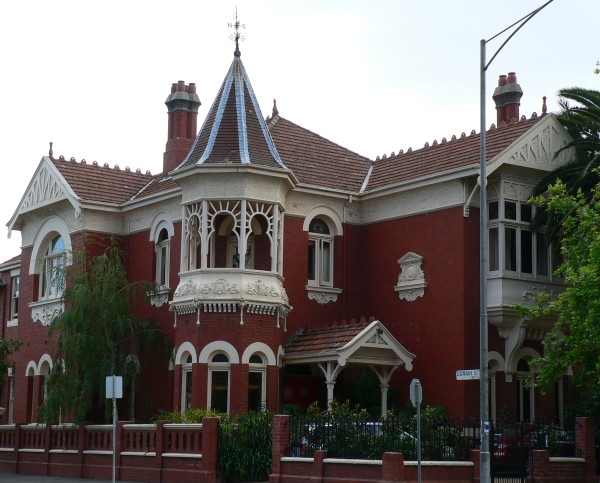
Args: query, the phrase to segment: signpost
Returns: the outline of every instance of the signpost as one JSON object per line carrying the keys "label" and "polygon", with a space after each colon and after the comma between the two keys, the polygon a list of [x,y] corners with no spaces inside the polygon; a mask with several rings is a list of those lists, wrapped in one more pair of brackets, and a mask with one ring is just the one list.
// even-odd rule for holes
{"label": "signpost", "polygon": [[410,385],[410,398],[413,405],[417,410],[417,449],[418,471],[418,482],[421,483],[422,479],[421,472],[421,449],[420,412],[420,407],[422,400],[422,387],[419,380],[415,378],[412,381]]}
{"label": "signpost", "polygon": [[106,377],[106,399],[112,399],[113,419],[113,431],[112,446],[113,450],[112,467],[112,482],[115,483],[116,479],[116,425],[117,415],[116,398],[123,398],[123,380],[122,376],[111,375]]}

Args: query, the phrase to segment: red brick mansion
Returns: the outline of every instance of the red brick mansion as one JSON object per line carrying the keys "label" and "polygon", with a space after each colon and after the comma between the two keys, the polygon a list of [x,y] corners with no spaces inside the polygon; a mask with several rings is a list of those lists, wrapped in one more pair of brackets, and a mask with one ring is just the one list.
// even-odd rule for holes
{"label": "red brick mansion", "polygon": [[[153,280],[160,288],[139,315],[157,320],[174,345],[171,361],[143,368],[138,415],[143,420],[161,409],[213,408],[233,413],[262,409],[276,410],[287,404],[353,399],[356,382],[367,369],[381,410],[406,404],[411,379],[421,379],[425,404],[442,404],[452,416],[478,415],[479,382],[456,380],[456,370],[479,367],[479,135],[473,131],[373,160],[356,154],[280,116],[274,103],[271,115],[263,117],[238,50],[199,131],[196,124],[200,101],[193,84],[174,83],[167,99],[168,133],[161,174],[49,155],[42,158],[7,227],[22,234],[22,253],[0,265],[0,319],[3,337],[18,337],[24,345],[14,356],[0,400],[7,410],[0,422],[36,422],[44,399],[44,382],[54,363],[53,341],[47,330],[64,308],[60,288],[50,271],[70,262],[69,251],[83,248],[85,235],[119,236],[126,251],[126,266],[130,280]],[[538,178],[566,160],[567,152],[556,160],[553,153],[570,138],[553,114],[519,115],[521,89],[513,73],[501,77],[494,94],[498,121],[487,133],[489,266],[488,282],[490,411],[493,418],[506,408],[519,418],[560,417],[573,392],[567,374],[546,397],[523,384],[534,369],[529,362],[543,354],[542,339],[551,322],[523,320],[512,305],[529,299],[537,290],[559,291],[561,284],[551,275],[559,260],[556,250],[545,248],[543,234],[531,231],[532,207],[526,203]],[[152,403],[143,410],[142,399]]]}

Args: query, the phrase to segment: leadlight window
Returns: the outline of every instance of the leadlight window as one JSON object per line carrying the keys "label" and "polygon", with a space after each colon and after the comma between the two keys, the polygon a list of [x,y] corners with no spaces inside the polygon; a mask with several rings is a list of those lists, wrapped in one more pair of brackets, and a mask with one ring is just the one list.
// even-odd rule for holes
{"label": "leadlight window", "polygon": [[330,229],[327,223],[323,220],[319,218],[314,218],[309,226],[308,261],[308,281],[309,285],[324,286],[331,287],[333,284],[333,237]]}
{"label": "leadlight window", "polygon": [[59,235],[52,239],[48,245],[45,252],[42,270],[40,275],[41,279],[40,284],[40,298],[44,299],[57,298],[62,291],[64,278],[65,246],[64,239]]}

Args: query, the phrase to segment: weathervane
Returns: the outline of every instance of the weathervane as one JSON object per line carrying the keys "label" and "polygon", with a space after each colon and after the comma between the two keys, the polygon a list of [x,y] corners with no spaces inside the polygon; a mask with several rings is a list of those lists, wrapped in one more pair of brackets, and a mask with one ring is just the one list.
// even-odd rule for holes
{"label": "weathervane", "polygon": [[241,54],[239,50],[239,41],[245,40],[245,37],[241,34],[239,30],[246,28],[245,24],[241,24],[238,18],[237,7],[236,5],[236,12],[233,18],[234,18],[235,22],[233,23],[228,23],[228,27],[236,29],[234,30],[236,31],[229,36],[230,40],[234,40],[236,45],[236,49],[234,55],[238,58]]}

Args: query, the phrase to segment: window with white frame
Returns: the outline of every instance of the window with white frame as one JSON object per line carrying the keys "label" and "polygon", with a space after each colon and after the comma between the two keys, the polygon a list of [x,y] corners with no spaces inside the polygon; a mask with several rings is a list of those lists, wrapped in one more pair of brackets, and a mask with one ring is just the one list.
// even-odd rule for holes
{"label": "window with white frame", "polygon": [[186,356],[185,361],[181,366],[182,371],[181,392],[181,407],[182,413],[192,408],[192,388],[193,384],[192,379],[192,367],[193,359],[190,353]]}
{"label": "window with white frame", "polygon": [[170,242],[168,230],[166,228],[162,228],[159,233],[155,246],[156,262],[156,283],[162,288],[169,288],[170,257]]}
{"label": "window with white frame", "polygon": [[19,307],[19,302],[20,280],[20,276],[16,275],[11,277],[11,294],[10,317],[13,321],[18,319]]}
{"label": "window with white frame", "polygon": [[334,256],[333,251],[334,237],[328,224],[322,218],[315,218],[310,222],[309,229],[308,254],[308,285],[331,287],[333,286],[333,268]]}
{"label": "window with white frame", "polygon": [[257,354],[253,354],[249,360],[248,396],[248,411],[262,411],[266,410],[266,370],[267,368],[264,356]]}
{"label": "window with white frame", "polygon": [[63,288],[64,278],[65,250],[66,252],[65,242],[62,236],[57,235],[49,242],[45,250],[44,255],[43,264],[40,275],[40,299],[50,299],[59,297]]}
{"label": "window with white frame", "polygon": [[520,359],[517,365],[517,373],[518,391],[517,398],[520,421],[533,421],[535,418],[535,409],[534,388],[526,382],[532,377],[530,365],[524,359]]}
{"label": "window with white frame", "polygon": [[207,404],[210,409],[228,414],[230,402],[229,400],[230,388],[230,361],[228,355],[222,352],[213,355],[209,362],[209,372],[208,383],[209,387]]}
{"label": "window with white frame", "polygon": [[554,270],[559,266],[562,260],[556,243],[548,247],[543,232],[533,232],[530,225],[534,215],[534,208],[526,202],[507,199],[503,200],[493,200],[488,203],[488,271],[493,272],[501,272],[525,277],[538,278],[552,278]]}

